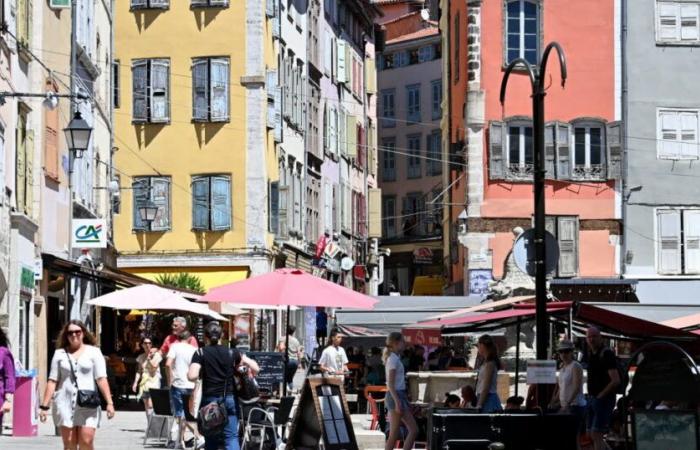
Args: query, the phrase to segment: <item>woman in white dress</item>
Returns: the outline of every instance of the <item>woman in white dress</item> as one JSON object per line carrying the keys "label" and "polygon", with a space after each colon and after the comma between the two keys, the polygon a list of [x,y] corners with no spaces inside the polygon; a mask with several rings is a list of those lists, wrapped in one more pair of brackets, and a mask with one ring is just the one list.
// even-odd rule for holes
{"label": "woman in white dress", "polygon": [[52,359],[50,372],[43,401],[40,407],[40,420],[45,423],[50,405],[53,399],[53,417],[55,425],[61,429],[64,450],[93,450],[95,431],[100,422],[101,407],[82,407],[78,405],[78,390],[99,391],[107,402],[107,415],[110,420],[115,414],[106,372],[106,363],[101,350],[95,346],[95,339],[82,322],[77,320],[71,320],[62,328],[57,340],[57,348]]}

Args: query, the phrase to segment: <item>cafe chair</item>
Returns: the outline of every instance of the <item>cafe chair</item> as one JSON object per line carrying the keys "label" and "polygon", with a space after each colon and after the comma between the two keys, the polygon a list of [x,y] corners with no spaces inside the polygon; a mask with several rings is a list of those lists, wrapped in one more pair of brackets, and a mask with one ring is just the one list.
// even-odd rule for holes
{"label": "cafe chair", "polygon": [[245,421],[242,450],[253,449],[259,442],[259,450],[263,450],[266,448],[278,448],[283,443],[284,437],[284,429],[289,423],[295,400],[295,396],[288,396],[282,398],[278,407],[271,406],[266,409],[259,407],[254,407],[250,408]]}
{"label": "cafe chair", "polygon": [[155,389],[151,388],[149,391],[153,406],[153,413],[149,418],[144,438],[143,445],[146,446],[150,440],[150,444],[155,444],[166,445],[170,438],[170,433],[174,419],[171,411],[169,389]]}
{"label": "cafe chair", "polygon": [[[386,386],[367,386],[364,390],[364,396],[367,402],[368,409],[371,416],[370,430],[376,431],[380,429],[380,417],[381,413],[380,408],[380,403],[383,404],[388,390]],[[380,396],[381,394],[381,398],[377,398]]]}

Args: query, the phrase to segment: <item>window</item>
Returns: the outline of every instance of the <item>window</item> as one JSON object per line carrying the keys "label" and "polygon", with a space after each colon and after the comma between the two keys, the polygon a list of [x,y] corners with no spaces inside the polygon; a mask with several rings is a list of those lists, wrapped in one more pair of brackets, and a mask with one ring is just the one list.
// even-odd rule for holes
{"label": "window", "polygon": [[231,178],[227,175],[213,175],[209,176],[197,176],[192,178],[192,230],[202,230],[223,231],[231,229]]}
{"label": "window", "polygon": [[131,0],[131,9],[167,9],[169,6],[169,0]]}
{"label": "window", "polygon": [[578,259],[579,237],[579,224],[578,217],[572,216],[547,216],[545,220],[546,229],[557,239],[560,253],[556,276],[561,277],[574,277],[578,275]]}
{"label": "window", "polygon": [[191,0],[191,5],[193,8],[198,7],[198,8],[211,7],[229,7],[229,0]]}
{"label": "window", "polygon": [[395,89],[389,89],[381,91],[382,103],[382,126],[386,128],[393,127],[395,126],[395,121],[392,119],[395,119]]}
{"label": "window", "polygon": [[579,179],[605,179],[605,160],[604,129],[601,124],[575,124],[573,132],[574,140],[574,162],[572,178]]}
{"label": "window", "polygon": [[305,228],[306,238],[307,242],[316,242],[321,232],[320,227],[320,206],[321,184],[320,180],[313,178],[307,178],[306,195],[306,224]]}
{"label": "window", "polygon": [[458,11],[454,19],[454,41],[453,45],[454,49],[454,59],[453,63],[454,71],[454,79],[456,83],[459,80],[460,74],[460,44],[461,40],[460,29],[460,14]]}
{"label": "window", "polygon": [[398,68],[403,67],[409,65],[409,55],[407,51],[399,51],[394,54],[394,67]]}
{"label": "window", "polygon": [[427,46],[424,46],[419,48],[418,54],[419,62],[427,62],[432,61],[435,57],[435,48],[432,44]]}
{"label": "window", "polygon": [[411,123],[416,123],[421,121],[420,102],[420,84],[414,84],[412,85],[406,86],[407,98],[407,120]]}
{"label": "window", "polygon": [[424,234],[425,224],[423,218],[425,211],[425,202],[424,195],[420,192],[411,192],[404,197],[403,202],[402,217],[403,215],[402,228],[403,236],[418,236]]}
{"label": "window", "polygon": [[[59,150],[59,109],[44,108],[44,161],[43,163],[45,176],[49,178],[55,182],[59,182],[59,161],[60,157]],[[58,86],[53,78],[48,78],[45,82],[45,91],[50,92],[58,92]],[[4,184],[1,185],[4,190]]]}
{"label": "window", "polygon": [[193,121],[216,122],[228,121],[230,117],[229,112],[229,91],[230,63],[228,58],[197,58],[193,60],[192,71]]}
{"label": "window", "polygon": [[396,196],[384,196],[382,199],[382,234],[384,238],[389,239],[396,236]]}
{"label": "window", "polygon": [[4,127],[0,125],[0,206],[5,205],[6,195],[6,171],[5,160],[6,156],[5,137],[4,135],[5,131]]}
{"label": "window", "polygon": [[275,181],[269,183],[268,194],[268,231],[278,236],[279,232],[279,182]]}
{"label": "window", "polygon": [[24,104],[20,103],[18,107],[18,120],[16,132],[15,153],[15,203],[17,212],[28,216],[32,216],[33,199],[33,175],[34,139],[33,130],[28,129],[28,109]]}
{"label": "window", "polygon": [[113,107],[117,110],[120,106],[120,60],[115,60],[112,64],[112,95]]}
{"label": "window", "polygon": [[698,18],[700,5],[700,2],[694,1],[672,2],[658,1],[656,11],[657,41],[663,43],[683,43],[696,44],[700,41],[699,22]]}
{"label": "window", "polygon": [[418,135],[411,135],[407,137],[408,149],[410,156],[408,156],[408,167],[407,176],[409,179],[414,178],[421,178],[421,166],[420,151],[421,135],[417,134]]}
{"label": "window", "polygon": [[[31,47],[32,43],[33,25],[33,18],[34,18],[32,1],[28,0],[17,0],[16,5],[16,30],[17,40],[20,45],[20,48],[24,48]],[[15,15],[14,11],[10,11],[11,16]]]}
{"label": "window", "polygon": [[506,64],[517,58],[523,58],[531,64],[537,64],[539,49],[539,17],[538,4],[531,0],[514,0],[506,2]]}
{"label": "window", "polygon": [[383,149],[382,154],[382,181],[396,181],[396,156],[395,151],[396,143],[394,138],[387,138],[382,140],[382,145]]}
{"label": "window", "polygon": [[442,175],[441,146],[441,130],[435,130],[427,136],[427,155],[429,159],[427,161],[427,175],[429,176]]}
{"label": "window", "polygon": [[698,159],[699,154],[698,125],[698,110],[678,110],[662,109],[658,111],[657,122],[657,154],[660,159]]}
{"label": "window", "polygon": [[442,118],[442,80],[435,80],[431,82],[431,95],[432,115],[432,119],[435,120]]}
{"label": "window", "polygon": [[700,274],[700,209],[658,209],[656,213],[657,219],[656,236],[657,254],[657,270],[659,274],[671,275],[692,274]]}
{"label": "window", "polygon": [[533,168],[533,131],[531,125],[515,123],[508,123],[507,144],[506,142],[508,162],[507,166],[512,175],[521,176],[531,176]]}
{"label": "window", "polygon": [[[171,229],[170,197],[171,197],[171,177],[160,177],[146,176],[144,177],[134,177],[132,182],[133,202],[133,229],[136,231],[167,231]],[[150,201],[157,206],[158,210],[155,219],[151,222],[142,221],[139,209],[146,206]]]}
{"label": "window", "polygon": [[167,123],[170,117],[169,90],[170,61],[166,59],[135,59],[132,66],[133,88],[132,96],[133,102],[133,121],[139,123]]}

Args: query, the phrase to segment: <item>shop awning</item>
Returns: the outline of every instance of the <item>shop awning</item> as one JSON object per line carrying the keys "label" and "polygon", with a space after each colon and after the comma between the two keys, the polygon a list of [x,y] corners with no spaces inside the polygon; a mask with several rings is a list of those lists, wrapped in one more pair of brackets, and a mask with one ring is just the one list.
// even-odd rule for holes
{"label": "shop awning", "polygon": [[[471,315],[467,316],[451,318],[426,322],[419,324],[425,327],[442,327],[443,333],[448,332],[462,331],[455,328],[473,325],[486,326],[496,324],[500,327],[508,326],[512,322],[517,322],[517,320],[529,320],[535,318],[535,309],[533,304],[532,307],[514,308],[492,312]],[[571,308],[571,302],[548,303],[547,308],[548,312],[553,313],[562,310],[567,310]]]}
{"label": "shop awning", "polygon": [[380,332],[366,327],[358,326],[338,325],[337,327],[345,336],[355,338],[379,338],[386,337],[386,334]]}
{"label": "shop awning", "polygon": [[160,275],[167,274],[176,274],[185,272],[199,278],[205,290],[208,291],[215,287],[247,279],[249,274],[249,267],[233,266],[227,267],[163,267],[129,268],[125,270],[128,272],[155,282]]}
{"label": "shop awning", "polygon": [[691,330],[700,328],[700,313],[695,313],[697,314],[693,314],[669,320],[662,322],[662,324],[673,328]]}
{"label": "shop awning", "polygon": [[433,346],[438,346],[442,344],[441,331],[437,328],[412,327],[402,328],[402,333],[406,342],[407,343],[412,345]]}
{"label": "shop awning", "polygon": [[489,301],[485,302],[465,308],[459,309],[455,311],[430,317],[427,318],[430,320],[441,320],[454,317],[465,316],[473,313],[492,309],[496,309],[513,305],[519,303],[534,302],[534,297],[530,296],[517,296],[495,301]]}

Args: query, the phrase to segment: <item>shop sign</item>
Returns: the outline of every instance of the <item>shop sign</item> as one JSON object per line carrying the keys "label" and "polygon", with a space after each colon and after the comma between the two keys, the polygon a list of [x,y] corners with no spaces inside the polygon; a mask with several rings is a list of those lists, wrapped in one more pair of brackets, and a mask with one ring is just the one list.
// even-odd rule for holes
{"label": "shop sign", "polygon": [[421,247],[423,248],[418,248],[413,251],[414,263],[417,264],[433,264],[433,252],[431,248]]}
{"label": "shop sign", "polygon": [[20,284],[20,291],[27,293],[32,293],[35,286],[34,270],[31,267],[23,266],[21,267]]}
{"label": "shop sign", "polygon": [[103,219],[74,219],[72,226],[72,248],[107,248],[107,230],[106,221]]}
{"label": "shop sign", "polygon": [[37,258],[34,262],[34,278],[37,282],[38,281],[43,279],[43,261],[41,258]]}

